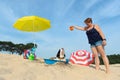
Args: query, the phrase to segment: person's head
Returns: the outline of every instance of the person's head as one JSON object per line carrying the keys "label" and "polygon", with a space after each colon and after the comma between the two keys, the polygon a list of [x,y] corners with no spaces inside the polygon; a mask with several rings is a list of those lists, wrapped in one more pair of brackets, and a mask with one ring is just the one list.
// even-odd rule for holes
{"label": "person's head", "polygon": [[88,18],[84,20],[84,23],[89,26],[92,24],[92,18]]}

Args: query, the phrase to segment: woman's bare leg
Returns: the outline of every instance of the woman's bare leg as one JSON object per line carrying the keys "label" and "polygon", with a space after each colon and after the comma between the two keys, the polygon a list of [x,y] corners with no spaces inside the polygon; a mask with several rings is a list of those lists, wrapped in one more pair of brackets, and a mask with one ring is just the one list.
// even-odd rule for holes
{"label": "woman's bare leg", "polygon": [[100,62],[98,55],[98,51],[97,51],[96,47],[91,47],[92,53],[94,54],[95,58],[95,60],[96,70],[99,70],[99,66]]}
{"label": "woman's bare leg", "polygon": [[106,73],[109,73],[109,60],[108,59],[102,46],[98,46],[96,47],[98,51],[101,55],[105,66],[106,68]]}

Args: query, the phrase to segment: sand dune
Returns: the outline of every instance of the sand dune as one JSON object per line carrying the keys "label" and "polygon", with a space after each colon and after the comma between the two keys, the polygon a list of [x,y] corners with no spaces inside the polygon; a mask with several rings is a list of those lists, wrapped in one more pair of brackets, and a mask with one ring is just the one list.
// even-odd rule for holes
{"label": "sand dune", "polygon": [[48,65],[44,63],[41,62],[39,58],[37,61],[32,61],[24,59],[23,58],[22,56],[6,54],[0,54],[0,80],[120,80],[120,64],[110,65],[111,74],[110,72],[110,74],[106,74],[104,70],[104,66],[101,66],[101,69],[97,71],[96,69],[95,71],[94,65],[91,65],[88,67],[78,65],[74,65],[68,64],[67,65],[63,63],[59,63],[52,65]]}

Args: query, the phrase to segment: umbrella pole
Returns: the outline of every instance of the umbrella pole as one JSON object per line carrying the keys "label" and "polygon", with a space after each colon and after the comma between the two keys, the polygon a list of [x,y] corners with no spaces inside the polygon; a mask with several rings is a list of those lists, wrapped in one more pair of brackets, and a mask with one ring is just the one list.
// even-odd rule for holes
{"label": "umbrella pole", "polygon": [[[34,34],[33,37],[33,42],[34,46],[32,47],[35,47],[35,43]],[[33,21],[33,35],[34,33],[34,19]]]}

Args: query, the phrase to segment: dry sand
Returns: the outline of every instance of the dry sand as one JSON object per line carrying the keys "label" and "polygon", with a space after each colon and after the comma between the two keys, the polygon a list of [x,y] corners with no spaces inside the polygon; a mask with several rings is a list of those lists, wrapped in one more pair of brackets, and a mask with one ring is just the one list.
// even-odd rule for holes
{"label": "dry sand", "polygon": [[0,80],[120,80],[120,64],[110,65],[111,74],[106,74],[104,70],[104,66],[101,66],[101,69],[97,71],[96,69],[95,71],[94,65],[90,65],[89,67],[77,65],[73,65],[69,64],[59,63],[52,65],[48,65],[44,63],[41,62],[39,58],[37,61],[32,61],[24,59],[23,58],[22,56],[6,54],[0,54]]}

